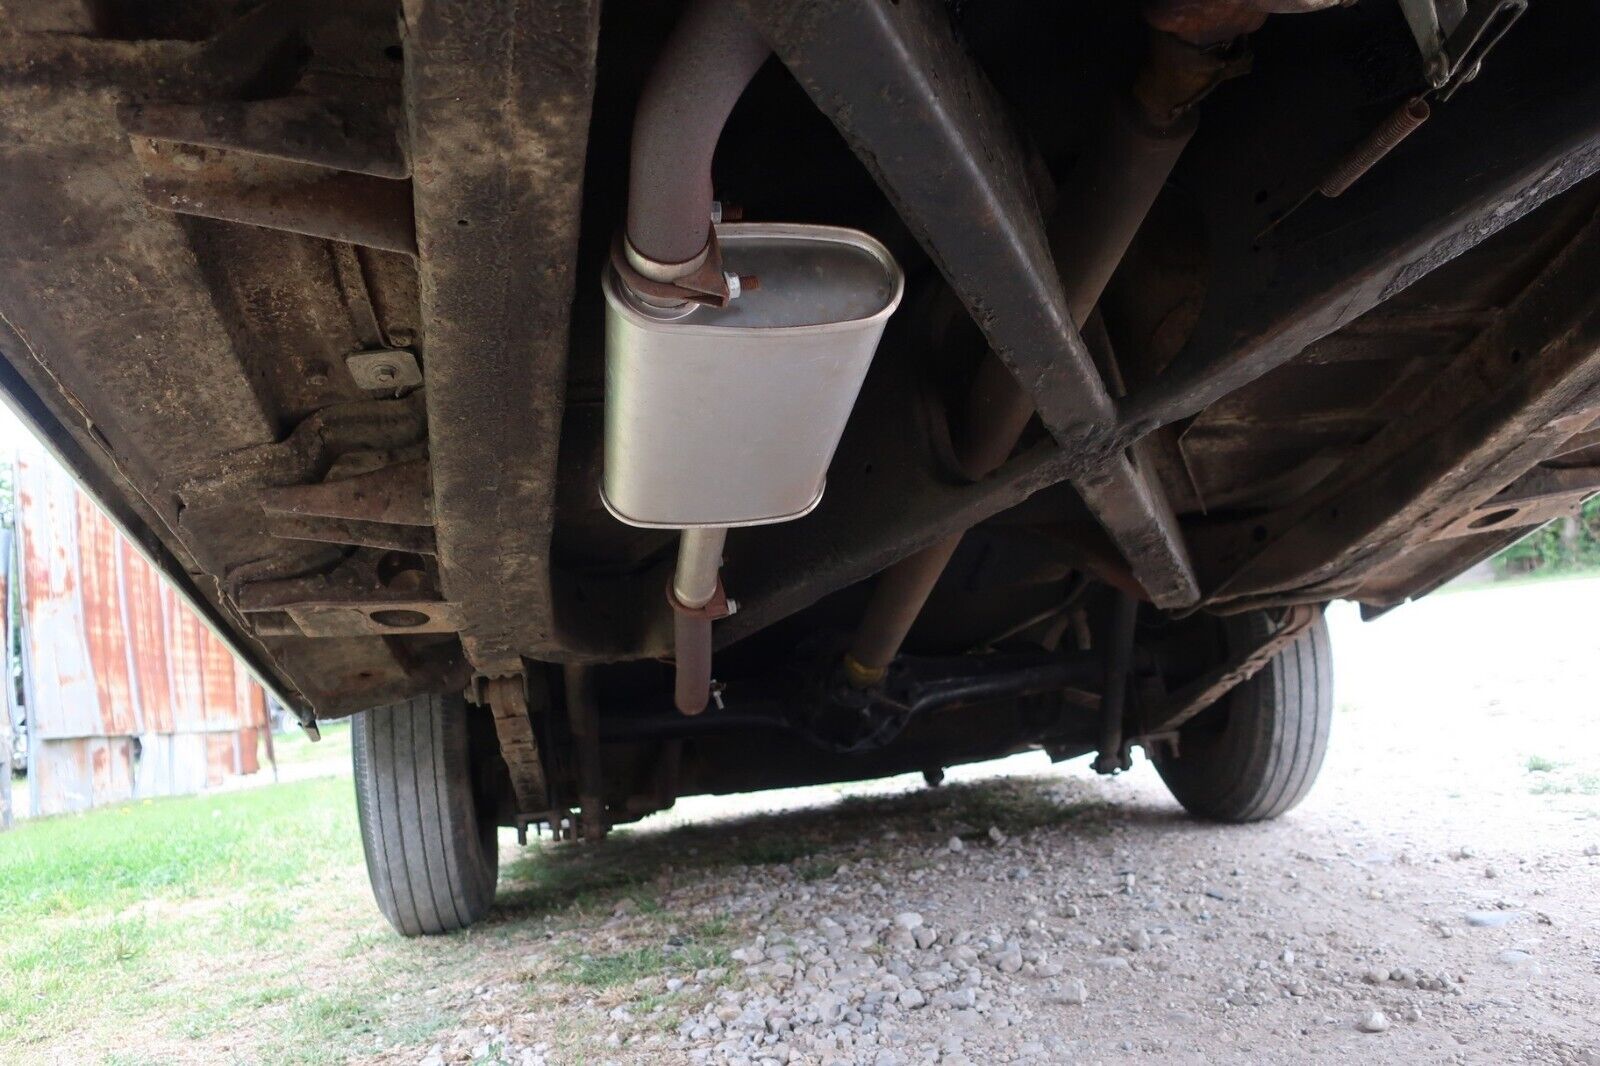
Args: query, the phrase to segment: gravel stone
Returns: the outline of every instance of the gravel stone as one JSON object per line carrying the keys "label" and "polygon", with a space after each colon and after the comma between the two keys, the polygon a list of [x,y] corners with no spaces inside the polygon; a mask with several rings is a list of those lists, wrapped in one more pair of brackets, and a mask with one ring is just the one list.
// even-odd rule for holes
{"label": "gravel stone", "polygon": [[[633,899],[659,899],[659,910],[613,899],[595,915],[513,918],[513,924],[540,923],[540,939],[519,945],[529,958],[507,960],[498,934],[486,950],[526,980],[480,986],[454,1004],[444,988],[428,996],[436,1009],[458,1009],[466,1021],[438,1047],[393,1048],[393,1061],[463,1064],[473,1059],[533,1066],[578,1060],[627,1066],[690,1062],[696,1066],[874,1066],[990,1066],[1143,1061],[1291,1062],[1348,1060],[1362,1033],[1395,1032],[1396,1058],[1464,1066],[1480,1061],[1600,1066],[1600,1051],[1564,1019],[1595,996],[1586,877],[1600,860],[1593,823],[1575,820],[1549,836],[1560,805],[1532,792],[1514,759],[1481,811],[1425,798],[1454,788],[1464,763],[1428,763],[1458,736],[1447,727],[1462,707],[1458,692],[1444,708],[1414,707],[1430,727],[1386,730],[1354,715],[1340,742],[1354,745],[1323,773],[1342,791],[1291,819],[1238,830],[1193,824],[1179,832],[1126,813],[1171,806],[1147,763],[1111,784],[1072,764],[1038,779],[955,785],[937,793],[862,795],[878,822],[834,818],[825,808],[793,815],[816,860],[700,867],[692,838],[671,867],[651,865]],[[660,969],[632,983],[578,992],[559,968],[563,960],[612,958],[666,944]],[[1070,824],[1039,820],[1009,836],[996,812],[1017,800],[1073,809]],[[730,949],[731,968],[695,968],[700,949]],[[725,823],[730,842],[771,828],[768,819]],[[966,789],[1010,788],[995,806],[966,804]],[[1374,766],[1383,769],[1388,789],[1363,792]],[[572,1022],[558,1042],[550,1031],[552,1013]],[[1351,764],[1369,776],[1339,782]],[[844,873],[811,878],[818,863]],[[1500,878],[1483,880],[1490,853]],[[1526,901],[1501,897],[1514,884]]]}
{"label": "gravel stone", "polygon": [[1489,911],[1470,911],[1465,914],[1466,924],[1473,927],[1496,928],[1504,926],[1518,920],[1523,916],[1521,912],[1506,910],[1491,910]]}

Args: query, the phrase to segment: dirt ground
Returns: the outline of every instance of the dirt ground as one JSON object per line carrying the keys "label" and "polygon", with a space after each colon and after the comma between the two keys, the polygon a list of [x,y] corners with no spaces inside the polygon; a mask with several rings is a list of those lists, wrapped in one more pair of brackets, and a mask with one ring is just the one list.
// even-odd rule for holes
{"label": "dirt ground", "polygon": [[1147,763],[1114,780],[1098,779],[1082,760],[1053,768],[1042,754],[957,771],[937,790],[914,779],[681,803],[675,811],[619,833],[603,848],[519,848],[503,836],[501,899],[489,921],[463,935],[417,942],[393,937],[370,904],[356,852],[309,884],[272,892],[294,908],[252,942],[169,974],[159,1004],[123,1011],[114,1003],[22,1057],[41,1061],[488,1063],[866,1063],[1349,1062],[1600,1062],[1600,628],[1594,622],[1600,579],[1441,594],[1364,625],[1345,604],[1333,608],[1337,711],[1328,760],[1309,800],[1277,823],[1224,828],[1185,819]]}
{"label": "dirt ground", "polygon": [[[1594,623],[1600,580],[1444,594],[1363,625],[1347,605],[1333,609],[1338,711],[1329,758],[1311,799],[1279,822],[1249,827],[1208,826],[1184,819],[1147,763],[1115,781],[1097,779],[1081,761],[1052,769],[1041,755],[994,766],[956,774],[938,791],[901,780],[871,789],[813,790],[747,800],[744,809],[788,810],[707,829],[739,804],[697,801],[613,846],[613,860],[653,891],[646,901],[628,897],[575,925],[547,915],[548,936],[521,937],[518,981],[486,980],[462,1011],[461,1028],[379,1057],[385,1061],[946,1063],[1183,1061],[1600,1062],[1600,627]],[[731,851],[773,837],[802,844],[793,860],[697,866],[701,847]]]}

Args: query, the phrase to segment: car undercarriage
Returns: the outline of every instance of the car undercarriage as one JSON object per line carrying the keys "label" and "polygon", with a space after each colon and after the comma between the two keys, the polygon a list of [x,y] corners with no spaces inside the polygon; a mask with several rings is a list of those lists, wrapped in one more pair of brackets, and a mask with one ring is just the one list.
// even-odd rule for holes
{"label": "car undercarriage", "polygon": [[[458,927],[487,906],[495,825],[594,840],[683,796],[922,772],[1036,748],[1116,773],[1141,745],[1194,812],[1238,821],[1280,813],[1305,793],[1325,745],[1329,692],[1322,604],[1347,597],[1375,614],[1431,590],[1600,490],[1600,68],[1591,58],[1600,9],[1548,0],[1163,0],[1044,5],[1013,0],[357,1],[44,0],[0,12],[0,390],[94,496],[305,726],[358,713],[357,776],[374,885],[394,923],[408,933]],[[477,886],[452,917],[393,899],[411,824],[382,822],[397,799],[439,813],[431,841]],[[392,770],[420,758],[450,790],[398,795]]]}

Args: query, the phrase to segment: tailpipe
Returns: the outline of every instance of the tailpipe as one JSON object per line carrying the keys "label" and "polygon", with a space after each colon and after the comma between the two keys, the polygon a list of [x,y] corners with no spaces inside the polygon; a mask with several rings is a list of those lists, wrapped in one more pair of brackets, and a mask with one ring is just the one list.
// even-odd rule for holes
{"label": "tailpipe", "polygon": [[651,74],[635,120],[627,226],[617,242],[602,282],[606,305],[606,388],[602,500],[612,515],[628,525],[682,530],[676,569],[667,596],[674,615],[677,707],[687,715],[703,711],[711,692],[712,623],[736,609],[721,587],[720,566],[728,529],[800,519],[820,502],[828,468],[881,335],[903,292],[903,273],[886,248],[867,234],[834,226],[716,222],[709,167],[723,121],[768,51],[730,0],[700,0],[688,9]]}
{"label": "tailpipe", "polygon": [[736,610],[736,605],[728,602],[721,586],[720,569],[727,530],[723,527],[712,526],[687,529],[680,535],[677,566],[667,595],[674,614],[674,633],[676,668],[675,705],[685,715],[699,714],[707,706],[711,678],[712,642],[712,622]]}

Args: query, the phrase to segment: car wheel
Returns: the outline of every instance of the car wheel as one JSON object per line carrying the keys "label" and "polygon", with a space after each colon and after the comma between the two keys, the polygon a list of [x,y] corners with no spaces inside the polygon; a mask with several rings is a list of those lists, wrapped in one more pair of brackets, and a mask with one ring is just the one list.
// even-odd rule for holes
{"label": "car wheel", "polygon": [[[1239,823],[1275,818],[1291,809],[1308,794],[1325,757],[1332,711],[1331,649],[1325,617],[1320,613],[1310,627],[1276,655],[1262,670],[1180,728],[1175,754],[1164,744],[1151,757],[1170,792],[1188,812],[1203,819]],[[1268,612],[1260,611],[1219,619],[1227,654],[1262,643],[1271,633],[1275,624]]]}
{"label": "car wheel", "polygon": [[426,696],[356,714],[353,724],[353,758],[359,822],[370,883],[379,907],[395,930],[406,936],[433,935],[461,929],[484,917],[493,901],[498,868],[497,828],[492,819],[482,817],[474,791],[466,702],[459,697]]}

